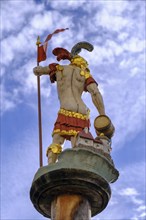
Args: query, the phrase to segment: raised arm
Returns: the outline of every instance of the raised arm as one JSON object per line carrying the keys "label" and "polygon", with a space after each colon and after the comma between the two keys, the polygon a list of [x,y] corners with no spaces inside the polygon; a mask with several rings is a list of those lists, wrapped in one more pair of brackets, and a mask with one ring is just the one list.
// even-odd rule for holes
{"label": "raised arm", "polygon": [[96,84],[97,83],[92,83],[88,85],[87,88],[88,92],[91,94],[92,100],[100,115],[105,115],[105,110],[103,100],[100,92]]}
{"label": "raised arm", "polygon": [[49,75],[50,71],[50,70],[49,66],[41,67],[43,66],[38,66],[34,68],[33,69],[33,73],[37,76],[45,75]]}

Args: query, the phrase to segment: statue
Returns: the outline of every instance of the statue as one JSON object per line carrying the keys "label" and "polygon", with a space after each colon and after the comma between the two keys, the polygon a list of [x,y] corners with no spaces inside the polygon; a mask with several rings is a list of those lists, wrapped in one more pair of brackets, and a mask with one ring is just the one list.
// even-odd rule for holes
{"label": "statue", "polygon": [[63,48],[56,48],[52,51],[55,56],[57,56],[57,61],[64,60],[66,59],[70,61],[69,65],[61,65],[57,63],[53,63],[48,66],[43,67],[41,66],[35,67],[33,70],[34,74],[38,76],[45,75],[49,75],[50,77],[51,83],[57,82],[57,87],[58,95],[60,103],[60,108],[57,119],[55,123],[52,135],[53,139],[51,144],[47,150],[48,163],[55,163],[57,159],[59,153],[61,153],[62,149],[61,145],[64,143],[65,139],[70,140],[73,148],[74,147],[75,139],[78,133],[82,131],[85,127],[89,129],[90,125],[89,116],[90,111],[87,107],[83,101],[81,97],[84,91],[91,93],[92,100],[100,115],[105,115],[105,110],[103,100],[96,81],[93,78],[88,67],[87,61],[82,57],[78,55],[82,48],[83,48],[89,51],[93,51],[93,46],[87,42],[80,42],[73,46],[71,52],[70,52]]}
{"label": "statue", "polygon": [[[114,127],[109,118],[106,114],[102,97],[97,84],[90,73],[87,61],[82,57],[78,55],[82,48],[83,48],[89,51],[93,51],[93,46],[87,42],[79,42],[73,46],[70,52],[63,48],[56,48],[51,52],[56,56],[58,61],[67,59],[70,63],[67,65],[61,65],[57,63],[52,63],[45,67],[37,66],[32,70],[39,80],[41,75],[49,75],[50,77],[51,83],[57,82],[57,90],[60,103],[60,107],[53,131],[52,135],[53,139],[47,150],[48,164],[47,166],[41,166],[34,177],[30,192],[30,196],[31,200],[38,212],[39,212],[46,217],[56,220],[67,219],[90,219],[105,209],[111,196],[111,191],[109,183],[113,183],[118,179],[119,173],[116,169],[110,154],[111,148],[111,138],[114,132]],[[84,91],[90,93],[94,104],[99,114],[94,121],[94,125],[97,136],[95,139],[89,131],[90,125],[89,115],[90,111],[82,100],[82,95]],[[43,55],[43,49],[45,44],[39,47],[40,42],[38,40],[38,51],[42,50],[42,53],[38,53],[39,61],[45,60],[46,58],[45,54]],[[62,145],[66,139],[71,141],[72,148],[62,151]],[[53,32],[54,33],[64,30],[64,29]],[[50,38],[51,34],[46,39]]]}

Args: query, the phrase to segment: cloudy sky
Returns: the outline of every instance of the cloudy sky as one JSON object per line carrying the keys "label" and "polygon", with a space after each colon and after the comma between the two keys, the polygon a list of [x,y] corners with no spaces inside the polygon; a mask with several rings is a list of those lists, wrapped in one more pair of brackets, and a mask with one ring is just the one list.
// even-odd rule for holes
{"label": "cloudy sky", "polygon": [[[145,117],[144,113],[145,87],[145,43],[146,31],[145,33],[146,5],[144,0],[73,0],[2,0],[1,1],[1,99],[1,216],[1,220],[33,220],[46,219],[39,214],[34,208],[29,198],[29,192],[33,177],[39,166],[38,145],[37,98],[37,87],[36,78],[33,74],[32,70],[36,65],[36,39],[39,34],[43,43],[48,34],[59,28],[68,28],[70,29],[54,36],[49,43],[47,60],[39,65],[44,66],[56,61],[51,52],[55,47],[63,47],[70,50],[75,43],[83,40],[88,41],[94,45],[94,51],[91,53],[82,50],[81,55],[88,60],[91,73],[98,83],[103,97],[106,109],[106,113],[111,119],[116,128],[116,132],[112,141],[112,157],[120,174],[119,180],[115,183],[111,185],[112,191],[112,197],[106,209],[100,214],[92,218],[94,220],[142,220],[146,219],[145,192]],[[47,147],[51,142],[51,134],[54,122],[59,108],[59,104],[55,84],[51,84],[48,76],[41,76],[42,107],[43,144],[44,160],[44,165],[47,164],[45,153]],[[95,132],[93,126],[94,119],[98,114],[91,100],[90,94],[86,93],[83,98],[87,105],[91,110],[91,132],[95,137]],[[70,147],[70,143],[66,141],[65,148]]]}

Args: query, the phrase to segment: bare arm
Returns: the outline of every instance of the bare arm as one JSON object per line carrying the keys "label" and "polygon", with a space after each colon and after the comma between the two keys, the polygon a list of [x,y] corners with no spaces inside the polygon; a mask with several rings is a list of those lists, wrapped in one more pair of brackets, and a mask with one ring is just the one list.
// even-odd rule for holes
{"label": "bare arm", "polygon": [[45,75],[49,75],[50,71],[50,68],[48,66],[44,67],[40,66],[36,66],[38,67],[33,68],[33,73],[37,76]]}
{"label": "bare arm", "polygon": [[87,89],[91,95],[92,99],[92,100],[100,115],[105,115],[105,110],[103,100],[100,92],[96,84],[97,83],[92,83],[88,85],[87,88]]}

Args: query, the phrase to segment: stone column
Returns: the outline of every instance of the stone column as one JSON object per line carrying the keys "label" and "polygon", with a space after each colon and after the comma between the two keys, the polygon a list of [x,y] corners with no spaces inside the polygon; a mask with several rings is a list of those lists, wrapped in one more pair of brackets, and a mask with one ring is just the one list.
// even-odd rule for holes
{"label": "stone column", "polygon": [[61,195],[54,199],[54,200],[51,205],[51,220],[90,220],[91,218],[91,210],[90,205],[87,199],[79,195],[69,195],[65,194],[67,195]]}

